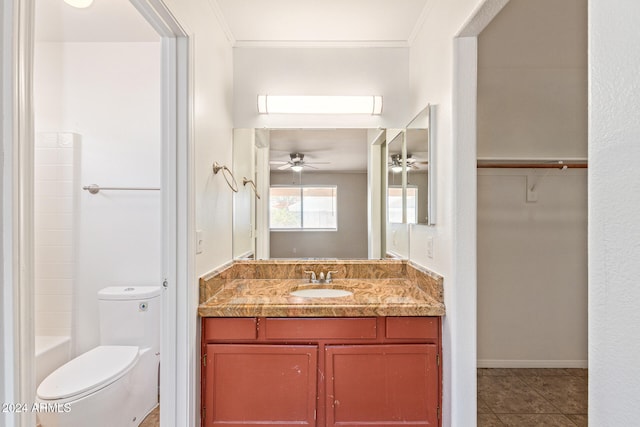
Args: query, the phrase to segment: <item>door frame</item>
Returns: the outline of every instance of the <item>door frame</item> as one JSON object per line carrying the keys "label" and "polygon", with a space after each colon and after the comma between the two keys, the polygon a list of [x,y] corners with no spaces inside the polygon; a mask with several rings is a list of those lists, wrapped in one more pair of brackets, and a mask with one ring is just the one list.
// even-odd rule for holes
{"label": "door frame", "polygon": [[[195,259],[193,232],[195,221],[193,182],[193,129],[192,118],[193,88],[192,67],[193,55],[190,34],[162,0],[129,0],[161,37],[161,89],[162,141],[161,145],[162,221],[163,314],[161,332],[160,402],[162,406],[160,425],[196,425],[196,366],[192,348],[197,326],[192,307],[197,298],[197,289],[194,285]],[[5,0],[2,4],[3,33],[2,71],[3,115],[2,129],[4,161],[2,169],[3,246],[2,324],[1,334],[3,351],[1,371],[5,374],[4,387],[0,392],[3,402],[33,402],[35,385],[33,274],[33,143],[34,139],[33,116],[33,79],[34,19],[35,13],[34,0]],[[7,425],[35,426],[35,413],[28,412],[20,414],[7,414]]]}

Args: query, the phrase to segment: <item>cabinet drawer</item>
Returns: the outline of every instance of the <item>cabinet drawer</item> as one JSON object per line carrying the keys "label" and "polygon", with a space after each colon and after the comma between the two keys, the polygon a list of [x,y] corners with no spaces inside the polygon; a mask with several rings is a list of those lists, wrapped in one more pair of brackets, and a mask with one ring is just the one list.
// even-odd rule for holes
{"label": "cabinet drawer", "polygon": [[257,318],[204,318],[204,342],[216,340],[249,340],[257,338]]}
{"label": "cabinet drawer", "polygon": [[265,338],[271,339],[375,339],[377,332],[377,323],[376,318],[267,318],[265,321]]}
{"label": "cabinet drawer", "polygon": [[385,337],[391,339],[421,339],[430,338],[437,339],[439,334],[439,322],[437,317],[386,317],[386,332]]}

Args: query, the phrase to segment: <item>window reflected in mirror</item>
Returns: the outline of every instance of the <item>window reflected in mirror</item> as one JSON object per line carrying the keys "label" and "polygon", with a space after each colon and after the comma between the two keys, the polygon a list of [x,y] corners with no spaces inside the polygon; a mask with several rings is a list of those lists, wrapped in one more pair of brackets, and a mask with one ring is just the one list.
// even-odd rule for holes
{"label": "window reflected in mirror", "polygon": [[337,186],[324,186],[320,187],[310,186],[275,186],[270,188],[270,230],[337,230]]}

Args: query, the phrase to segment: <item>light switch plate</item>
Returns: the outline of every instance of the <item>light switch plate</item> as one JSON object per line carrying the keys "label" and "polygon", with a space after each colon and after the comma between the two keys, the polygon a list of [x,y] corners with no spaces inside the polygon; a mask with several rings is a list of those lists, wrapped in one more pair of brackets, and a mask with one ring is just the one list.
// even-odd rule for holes
{"label": "light switch plate", "polygon": [[199,254],[203,252],[204,246],[204,240],[203,231],[201,230],[197,230],[196,233],[196,254]]}
{"label": "light switch plate", "polygon": [[433,259],[433,237],[429,236],[426,241],[426,253],[428,258]]}

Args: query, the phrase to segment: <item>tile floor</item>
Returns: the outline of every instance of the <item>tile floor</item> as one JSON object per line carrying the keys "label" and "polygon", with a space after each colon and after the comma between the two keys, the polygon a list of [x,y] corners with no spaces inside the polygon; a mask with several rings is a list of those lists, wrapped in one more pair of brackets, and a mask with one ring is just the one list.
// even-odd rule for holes
{"label": "tile floor", "polygon": [[587,426],[587,369],[478,369],[478,427],[510,426],[517,427],[564,427]]}
{"label": "tile floor", "polygon": [[159,427],[159,412],[160,408],[158,405],[143,421],[140,425],[139,427]]}
{"label": "tile floor", "polygon": [[[515,427],[587,427],[587,369],[478,369],[478,427],[510,426]],[[159,427],[159,406],[141,422],[140,427]]]}

